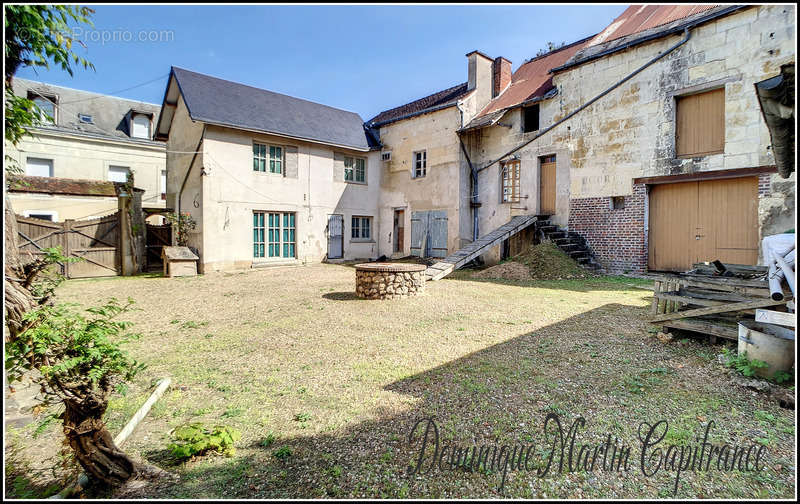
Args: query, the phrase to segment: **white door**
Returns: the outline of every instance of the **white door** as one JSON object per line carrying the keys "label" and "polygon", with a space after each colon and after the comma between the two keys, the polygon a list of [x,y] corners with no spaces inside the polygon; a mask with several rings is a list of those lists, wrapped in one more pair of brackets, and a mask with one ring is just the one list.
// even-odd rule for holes
{"label": "white door", "polygon": [[338,259],[343,257],[343,215],[332,214],[334,215],[329,215],[328,222],[328,259]]}

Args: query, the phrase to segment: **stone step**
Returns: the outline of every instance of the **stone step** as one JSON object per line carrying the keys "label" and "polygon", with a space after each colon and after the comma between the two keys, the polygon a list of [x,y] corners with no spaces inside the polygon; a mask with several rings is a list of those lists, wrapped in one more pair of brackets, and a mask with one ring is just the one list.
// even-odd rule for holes
{"label": "stone step", "polygon": [[554,231],[556,232],[545,233],[549,239],[553,240],[559,238],[566,238],[567,236],[566,232],[560,231]]}

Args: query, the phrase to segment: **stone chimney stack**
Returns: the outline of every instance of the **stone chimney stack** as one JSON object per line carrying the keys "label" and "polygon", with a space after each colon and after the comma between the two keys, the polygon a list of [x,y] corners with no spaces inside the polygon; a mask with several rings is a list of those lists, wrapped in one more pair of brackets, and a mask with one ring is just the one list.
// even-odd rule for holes
{"label": "stone chimney stack", "polygon": [[468,59],[468,91],[475,90],[477,110],[481,110],[488,104],[492,97],[493,85],[493,59],[486,55],[476,50],[471,52],[466,55]]}
{"label": "stone chimney stack", "polygon": [[512,75],[511,67],[512,63],[502,56],[496,58],[493,63],[493,89],[492,96],[493,98],[499,95],[510,84]]}

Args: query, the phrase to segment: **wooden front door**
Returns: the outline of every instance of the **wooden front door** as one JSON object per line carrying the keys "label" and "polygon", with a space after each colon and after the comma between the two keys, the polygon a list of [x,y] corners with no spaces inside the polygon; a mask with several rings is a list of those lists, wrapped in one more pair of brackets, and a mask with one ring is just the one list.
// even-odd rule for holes
{"label": "wooden front door", "polygon": [[394,213],[393,251],[396,253],[402,253],[404,249],[404,210],[395,210]]}
{"label": "wooden front door", "polygon": [[690,269],[693,263],[717,260],[728,263],[755,265],[758,257],[758,177],[738,178],[653,185],[649,194],[649,251],[648,268],[657,271],[684,271]]}
{"label": "wooden front door", "polygon": [[544,215],[554,215],[556,212],[556,155],[540,157],[540,176],[539,195],[540,199],[539,214]]}

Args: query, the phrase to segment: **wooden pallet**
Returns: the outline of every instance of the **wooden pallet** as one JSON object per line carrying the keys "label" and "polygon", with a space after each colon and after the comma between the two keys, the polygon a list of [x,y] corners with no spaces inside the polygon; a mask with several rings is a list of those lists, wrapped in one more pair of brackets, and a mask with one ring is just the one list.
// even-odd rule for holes
{"label": "wooden pallet", "polygon": [[[734,340],[738,340],[738,331],[737,322],[744,319],[754,319],[756,309],[785,305],[787,301],[775,301],[770,298],[770,292],[766,279],[758,277],[759,267],[739,265],[727,265],[730,271],[755,278],[727,277],[715,275],[713,266],[705,268],[696,266],[692,271],[680,274],[668,273],[646,274],[654,280],[654,293],[649,321],[662,327],[686,330],[709,335],[714,340],[718,337]],[[787,297],[792,298],[789,292]]]}

